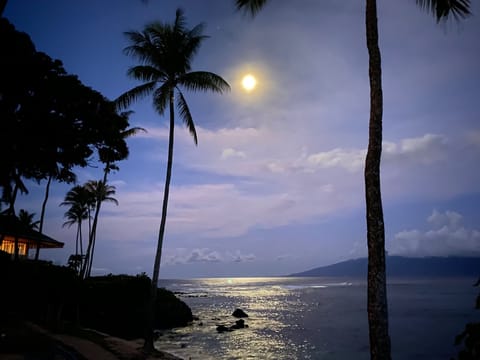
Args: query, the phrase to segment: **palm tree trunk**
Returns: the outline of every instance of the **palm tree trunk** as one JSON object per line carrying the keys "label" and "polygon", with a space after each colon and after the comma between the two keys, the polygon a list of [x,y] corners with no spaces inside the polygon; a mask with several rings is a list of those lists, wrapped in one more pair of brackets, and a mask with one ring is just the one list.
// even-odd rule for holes
{"label": "palm tree trunk", "polygon": [[82,223],[81,218],[78,223],[78,227],[79,241],[80,251],[80,255],[83,256],[83,245],[82,228]]}
{"label": "palm tree trunk", "polygon": [[[45,216],[46,206],[49,196],[49,191],[51,183],[52,177],[54,176],[50,175],[48,179],[45,192],[45,196],[43,201],[41,211],[39,228],[39,232],[42,233],[43,229],[44,218]],[[37,244],[35,256],[35,260],[38,260],[40,251],[40,245],[39,247],[40,242],[37,242]]]}
{"label": "palm tree trunk", "polygon": [[75,251],[75,255],[78,256],[79,243],[80,233],[80,226],[77,226],[76,241]]}
{"label": "palm tree trunk", "polygon": [[87,249],[85,262],[84,267],[82,274],[84,278],[89,277],[91,273],[92,264],[93,260],[93,254],[96,235],[96,231],[98,220],[99,213],[101,205],[101,201],[97,201],[94,217],[89,236],[89,241]]}
{"label": "palm tree trunk", "polygon": [[367,222],[368,262],[368,298],[367,302],[368,312],[371,359],[376,360],[391,359],[391,349],[388,328],[388,314],[386,280],[385,251],[385,238],[380,179],[380,166],[382,147],[382,124],[383,100],[381,78],[381,56],[378,41],[377,17],[376,0],[366,0],[366,34],[369,57],[370,105],[369,142],[365,165],[366,218]]}
{"label": "palm tree trunk", "polygon": [[15,235],[14,240],[14,261],[18,261],[19,257],[19,246],[18,241],[19,239],[17,235]]}
{"label": "palm tree trunk", "polygon": [[[88,268],[86,273],[86,277],[90,277],[93,261],[94,252],[95,248],[96,236],[97,220],[95,218],[94,221],[92,228],[93,234],[92,232],[93,237],[91,240],[90,258],[88,264]],[[98,213],[96,213],[96,217],[98,218]],[[98,205],[99,207],[101,206],[99,205]]]}
{"label": "palm tree trunk", "polygon": [[16,199],[18,192],[19,186],[16,180],[15,183],[10,199],[9,198],[10,202],[8,211],[10,215],[15,215],[15,210],[14,206],[16,201]]}
{"label": "palm tree trunk", "polygon": [[[90,277],[94,254],[96,238],[96,232],[99,214],[102,200],[97,200],[96,210],[95,212],[93,224],[91,229],[91,233],[93,237],[89,243],[90,244],[91,242],[90,258],[88,264],[88,268],[86,272],[86,277]],[[110,161],[107,161],[104,171],[104,174],[102,182],[104,187],[106,187],[107,181],[107,177],[110,165]]]}
{"label": "palm tree trunk", "polygon": [[92,246],[93,236],[94,226],[92,225],[89,232],[88,243],[87,249],[85,255],[85,259],[82,267],[81,274],[81,278],[83,279],[87,277],[86,275],[89,268],[90,259],[90,255]]}
{"label": "palm tree trunk", "polygon": [[147,327],[145,337],[144,351],[150,352],[154,350],[153,341],[153,331],[155,315],[155,308],[160,267],[163,243],[166,222],[169,192],[172,171],[173,159],[174,131],[174,94],[172,89],[170,96],[170,100],[169,107],[170,113],[169,138],[167,168],[165,183],[161,221],[159,231],[157,247],[151,283],[150,298],[149,308],[147,314]]}

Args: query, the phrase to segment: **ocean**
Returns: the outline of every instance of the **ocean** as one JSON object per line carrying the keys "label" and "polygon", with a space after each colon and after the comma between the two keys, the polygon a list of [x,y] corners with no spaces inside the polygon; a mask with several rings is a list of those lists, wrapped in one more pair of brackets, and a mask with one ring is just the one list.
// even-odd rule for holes
{"label": "ocean", "polygon": [[[366,282],[362,279],[326,278],[304,278],[275,277],[271,278],[222,278],[179,280],[162,280],[158,285],[173,291],[192,308],[193,315],[199,318],[190,326],[165,332],[156,343],[156,347],[186,359],[289,359],[323,359],[327,360],[369,359],[368,323],[366,308]],[[389,324],[392,347],[392,357],[399,360],[430,359],[449,359],[457,354],[459,349],[454,346],[455,336],[462,332],[466,323],[472,321],[480,321],[480,310],[474,310],[475,299],[480,289],[472,286],[476,279],[390,279],[388,284]],[[231,314],[238,307],[249,315],[244,321],[249,327],[219,334],[215,328],[221,324],[231,327],[236,319]]]}

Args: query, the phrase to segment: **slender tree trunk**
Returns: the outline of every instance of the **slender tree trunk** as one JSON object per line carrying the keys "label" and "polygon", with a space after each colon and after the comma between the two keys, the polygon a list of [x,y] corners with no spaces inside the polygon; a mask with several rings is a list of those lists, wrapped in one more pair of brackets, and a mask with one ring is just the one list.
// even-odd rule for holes
{"label": "slender tree trunk", "polygon": [[19,241],[17,234],[14,238],[14,261],[18,261],[19,257],[19,248],[18,239]]}
{"label": "slender tree trunk", "polygon": [[16,198],[18,193],[18,189],[19,187],[16,181],[10,198],[9,211],[8,209],[9,214],[14,216],[16,215],[14,206],[16,201]]}
{"label": "slender tree trunk", "polygon": [[78,224],[79,243],[80,249],[80,255],[83,256],[83,244],[82,227],[82,223],[81,218]]}
{"label": "slender tree trunk", "polygon": [[86,278],[90,263],[90,257],[91,251],[94,235],[94,229],[96,228],[96,224],[95,219],[90,229],[89,233],[88,244],[87,249],[85,255],[85,260],[83,264],[81,274],[81,278]]}
{"label": "slender tree trunk", "polygon": [[86,277],[90,277],[91,276],[91,272],[93,261],[94,252],[95,248],[96,236],[96,226],[97,224],[95,220],[94,219],[94,223],[92,229],[94,231],[92,240],[91,241],[91,246],[89,259],[88,266],[86,274]]}
{"label": "slender tree trunk", "polygon": [[75,256],[78,256],[79,243],[80,233],[80,227],[81,226],[77,225],[76,241],[75,252]]}
{"label": "slender tree trunk", "polygon": [[[52,179],[53,176],[50,175],[47,182],[44,199],[42,204],[39,228],[39,232],[42,233],[44,220],[46,209],[46,205],[48,201],[49,195],[49,191]],[[41,242],[37,241],[37,244],[35,256],[35,260],[38,260],[40,251],[40,243]]]}
{"label": "slender tree trunk", "polygon": [[[97,200],[97,204],[92,227],[91,231],[93,236],[93,238],[91,241],[91,246],[90,257],[88,267],[86,274],[86,277],[90,277],[94,254],[95,248],[96,236],[96,232],[99,214],[102,200]],[[108,160],[107,162],[104,170],[104,174],[102,182],[104,188],[106,189],[107,180],[107,176],[109,171],[110,166],[110,162]]]}
{"label": "slender tree trunk", "polygon": [[159,231],[157,247],[151,283],[150,298],[150,302],[147,314],[147,327],[145,336],[144,351],[149,352],[154,351],[153,336],[155,313],[155,308],[160,267],[165,229],[167,213],[170,183],[171,179],[173,159],[174,133],[174,94],[172,89],[170,96],[170,100],[169,107],[170,113],[169,138],[167,168],[165,183],[161,221]]}
{"label": "slender tree trunk", "polygon": [[91,220],[91,213],[90,204],[88,207],[88,243],[87,248],[85,253],[85,257],[82,265],[80,274],[82,279],[85,277],[85,274],[87,270],[90,256],[91,246],[92,223]]}
{"label": "slender tree trunk", "polygon": [[370,103],[369,142],[365,165],[366,216],[367,224],[368,254],[368,314],[371,360],[378,360],[391,359],[391,349],[388,328],[388,316],[385,257],[385,239],[380,180],[380,166],[382,147],[382,124],[383,100],[381,78],[381,56],[378,43],[378,36],[376,0],[366,0],[366,34],[369,57]]}

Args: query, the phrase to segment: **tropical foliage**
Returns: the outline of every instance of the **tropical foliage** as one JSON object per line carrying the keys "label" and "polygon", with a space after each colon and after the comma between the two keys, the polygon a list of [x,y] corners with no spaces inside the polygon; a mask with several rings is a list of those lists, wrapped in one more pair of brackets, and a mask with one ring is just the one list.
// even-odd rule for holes
{"label": "tropical foliage", "polygon": [[[183,93],[182,89],[193,91],[210,91],[222,93],[230,89],[226,81],[216,74],[205,71],[191,71],[193,59],[206,36],[202,34],[204,25],[200,24],[190,29],[186,27],[186,19],[182,10],[178,9],[173,24],[158,22],[149,23],[142,31],[130,31],[125,33],[131,44],[125,48],[124,52],[141,63],[128,69],[128,76],[143,83],[120,96],[116,101],[121,109],[127,107],[133,102],[150,95],[153,97],[153,104],[159,115],[163,115],[168,108],[169,115],[169,137],[167,167],[161,220],[151,286],[152,304],[151,308],[153,312],[153,305],[155,301],[166,221],[170,182],[172,173],[175,120],[175,109],[197,144],[197,135],[192,115]],[[149,351],[153,350],[153,342],[151,327],[145,343],[145,349]]]}
{"label": "tropical foliage", "polygon": [[[97,181],[91,180],[81,186],[79,185],[73,187],[66,195],[64,201],[61,205],[69,207],[64,216],[66,220],[63,225],[70,227],[73,225],[77,226],[75,245],[75,253],[69,259],[70,266],[77,270],[81,278],[90,277],[93,261],[97,227],[101,204],[104,202],[111,202],[118,206],[118,201],[113,196],[115,193],[115,187],[106,184],[102,181]],[[82,225],[84,220],[88,220],[88,246],[84,255],[83,248]],[[92,223],[92,213],[94,214]]]}
{"label": "tropical foliage", "polygon": [[5,19],[0,18],[0,45],[2,49],[0,57],[0,141],[3,147],[0,156],[0,187],[2,191],[2,201],[7,204],[9,213],[15,214],[14,206],[19,192],[27,195],[28,191],[26,180],[40,181],[47,180],[47,189],[41,216],[43,220],[48,190],[52,180],[70,183],[75,181],[74,168],[89,166],[96,152],[100,161],[104,161],[106,153],[114,157],[114,161],[123,160],[129,153],[122,133],[128,129],[128,116],[117,113],[115,105],[96,91],[82,84],[77,77],[66,73],[60,61],[51,59],[48,55],[38,52],[27,34],[19,32]]}

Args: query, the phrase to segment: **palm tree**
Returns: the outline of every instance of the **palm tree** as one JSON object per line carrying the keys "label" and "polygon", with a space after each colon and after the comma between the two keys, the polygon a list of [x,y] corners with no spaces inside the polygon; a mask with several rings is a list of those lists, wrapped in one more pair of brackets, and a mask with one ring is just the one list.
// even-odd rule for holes
{"label": "palm tree", "polygon": [[90,180],[83,186],[90,195],[90,199],[93,199],[95,205],[94,209],[95,211],[91,228],[89,232],[89,239],[85,261],[82,268],[82,278],[90,277],[93,260],[96,237],[96,233],[99,214],[102,202],[111,202],[118,206],[118,201],[113,196],[115,193],[115,187],[106,184],[102,181]]}
{"label": "palm tree", "polygon": [[[36,214],[34,213],[30,213],[27,211],[23,209],[22,208],[19,212],[17,220],[18,220],[18,225],[20,229],[25,230],[37,230],[38,228],[39,222],[38,220],[34,220],[34,218]],[[15,260],[18,260],[18,254],[19,250],[18,245],[18,233],[14,238],[14,256]]]}
{"label": "palm tree", "polygon": [[78,249],[79,247],[81,259],[84,261],[83,250],[83,239],[82,230],[83,220],[88,219],[88,232],[90,235],[91,227],[91,213],[95,205],[95,202],[90,192],[83,185],[76,185],[69,190],[66,195],[64,200],[59,206],[70,206],[64,216],[68,220],[62,225],[69,227],[74,224],[76,219],[77,225],[76,250],[76,255],[78,255]]}
{"label": "palm tree", "polygon": [[34,213],[30,213],[27,211],[23,209],[22,208],[19,212],[18,217],[19,224],[23,229],[36,230],[37,230],[39,225],[40,221],[36,220],[33,220],[36,214]]}
{"label": "palm tree", "polygon": [[65,212],[64,216],[67,220],[64,222],[63,227],[67,226],[70,227],[76,224],[77,226],[76,239],[75,256],[79,255],[83,258],[83,253],[82,226],[83,220],[87,219],[89,215],[88,207],[78,203],[73,205]]}
{"label": "palm tree", "polygon": [[[116,161],[123,160],[127,158],[129,154],[129,150],[126,144],[125,140],[130,137],[136,135],[141,132],[147,132],[145,128],[139,127],[133,127],[125,130],[121,130],[119,138],[125,145],[124,147],[116,146],[104,146],[98,149],[99,157],[101,162],[105,163],[103,179],[103,183],[106,184],[108,175],[112,170],[118,170],[118,167],[115,163]],[[125,111],[120,114],[120,116],[127,119],[134,111]]]}
{"label": "palm tree", "polygon": [[[367,47],[369,56],[370,103],[369,140],[364,172],[365,184],[368,255],[368,298],[367,303],[368,313],[371,359],[391,359],[390,337],[388,331],[388,314],[386,284],[385,257],[385,234],[380,182],[380,166],[382,147],[382,124],[383,104],[381,66],[381,55],[378,43],[377,11],[376,0],[366,0],[366,10],[365,14]],[[434,15],[438,21],[447,20],[452,16],[456,19],[464,18],[470,14],[470,0],[415,0],[418,6]],[[266,4],[268,0],[236,0],[236,6],[254,15]]]}
{"label": "palm tree", "polygon": [[[143,31],[131,31],[126,33],[131,45],[124,49],[126,54],[131,56],[139,61],[140,65],[131,67],[128,71],[129,76],[144,83],[126,92],[117,99],[118,106],[125,108],[135,101],[148,95],[153,95],[153,103],[158,113],[162,116],[168,107],[169,111],[169,137],[167,166],[161,219],[151,285],[151,304],[150,309],[152,322],[154,311],[153,306],[155,302],[166,220],[169,191],[172,170],[175,116],[175,104],[179,115],[187,127],[197,145],[197,135],[191,113],[181,89],[196,91],[211,91],[222,93],[230,89],[227,82],[219,76],[213,73],[204,71],[191,71],[191,63],[205,37],[202,33],[204,26],[200,24],[190,29],[186,28],[186,19],[182,10],[177,9],[174,24],[155,22],[146,26]],[[150,333],[146,338],[144,347],[146,351],[153,351],[153,337],[149,328]]]}

